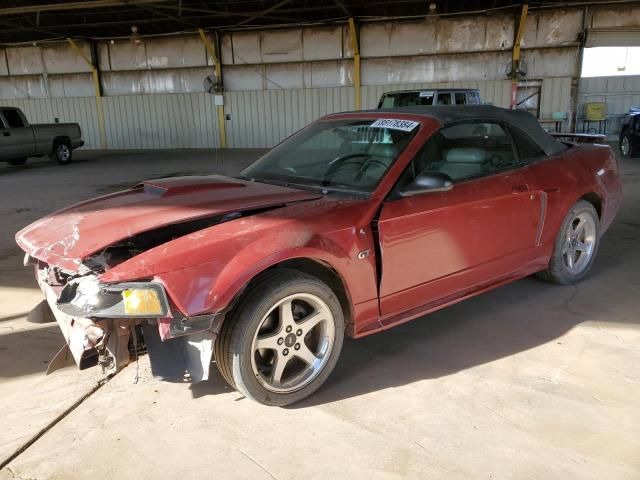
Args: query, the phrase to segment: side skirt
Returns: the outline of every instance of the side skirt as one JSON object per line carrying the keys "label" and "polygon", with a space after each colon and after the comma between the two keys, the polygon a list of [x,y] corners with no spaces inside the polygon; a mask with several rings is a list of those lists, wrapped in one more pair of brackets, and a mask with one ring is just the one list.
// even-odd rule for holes
{"label": "side skirt", "polygon": [[533,274],[544,269],[545,265],[534,265],[513,275],[507,276],[495,282],[477,287],[472,290],[456,294],[412,309],[397,315],[385,318],[381,322],[381,328],[373,328],[358,332],[354,338],[360,338],[386,330],[455,304],[523,278]]}

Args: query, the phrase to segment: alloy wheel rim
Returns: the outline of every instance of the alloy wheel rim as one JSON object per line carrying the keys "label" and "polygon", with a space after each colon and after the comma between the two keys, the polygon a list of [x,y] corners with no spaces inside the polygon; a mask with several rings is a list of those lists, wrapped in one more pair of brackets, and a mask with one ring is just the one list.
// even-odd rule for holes
{"label": "alloy wheel rim", "polygon": [[629,153],[630,147],[629,138],[625,136],[625,137],[622,138],[621,145],[621,151],[623,155],[627,156]]}
{"label": "alloy wheel rim", "polygon": [[65,145],[59,145],[57,148],[57,154],[59,159],[63,161],[67,161],[69,159],[69,155],[70,153],[68,147]]}
{"label": "alloy wheel rim", "polygon": [[255,332],[251,348],[251,364],[253,373],[260,384],[267,390],[278,393],[290,393],[301,389],[316,379],[324,368],[331,354],[335,340],[335,325],[333,315],[325,302],[315,295],[304,293],[300,293],[285,297],[272,306],[263,318]]}
{"label": "alloy wheel rim", "polygon": [[574,217],[568,226],[563,240],[562,249],[563,260],[566,268],[571,274],[576,275],[581,273],[588,265],[593,254],[596,242],[596,227],[594,219],[590,214],[583,212]]}

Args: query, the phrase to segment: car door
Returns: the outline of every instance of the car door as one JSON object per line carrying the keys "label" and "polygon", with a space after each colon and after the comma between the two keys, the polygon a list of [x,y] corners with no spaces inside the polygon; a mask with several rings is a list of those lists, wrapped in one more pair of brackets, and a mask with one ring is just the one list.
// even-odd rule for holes
{"label": "car door", "polygon": [[[382,208],[378,224],[381,260],[380,306],[383,322],[393,323],[393,316],[413,308],[441,304],[524,269],[532,259],[540,220],[540,194],[529,189],[532,182],[529,170],[520,164],[510,134],[498,123],[463,123],[441,130],[431,137],[415,158]],[[398,189],[421,171],[447,173],[455,183],[450,191],[429,193],[403,198],[396,195]]]}
{"label": "car door", "polygon": [[34,154],[34,139],[32,129],[29,128],[25,120],[18,110],[13,108],[5,108],[0,111],[2,119],[3,127],[0,134],[0,158],[5,159],[11,159],[25,157]]}

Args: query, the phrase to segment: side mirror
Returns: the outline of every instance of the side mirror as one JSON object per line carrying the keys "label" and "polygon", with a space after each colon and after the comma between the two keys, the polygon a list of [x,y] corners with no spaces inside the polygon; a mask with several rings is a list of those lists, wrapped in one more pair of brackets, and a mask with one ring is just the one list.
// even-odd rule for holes
{"label": "side mirror", "polygon": [[412,183],[409,184],[400,189],[399,194],[402,197],[409,197],[429,192],[445,192],[451,190],[453,187],[453,180],[447,174],[436,172],[432,172],[428,173],[422,173],[417,176]]}

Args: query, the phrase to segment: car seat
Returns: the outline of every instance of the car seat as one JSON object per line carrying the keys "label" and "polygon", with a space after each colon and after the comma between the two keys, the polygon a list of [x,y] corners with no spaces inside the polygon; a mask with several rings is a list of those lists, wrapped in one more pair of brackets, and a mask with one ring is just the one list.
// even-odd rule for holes
{"label": "car seat", "polygon": [[454,148],[447,151],[445,155],[445,161],[439,162],[429,167],[429,170],[443,173],[449,176],[454,180],[481,175],[484,171],[487,159],[487,152],[479,148]]}

